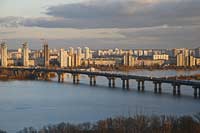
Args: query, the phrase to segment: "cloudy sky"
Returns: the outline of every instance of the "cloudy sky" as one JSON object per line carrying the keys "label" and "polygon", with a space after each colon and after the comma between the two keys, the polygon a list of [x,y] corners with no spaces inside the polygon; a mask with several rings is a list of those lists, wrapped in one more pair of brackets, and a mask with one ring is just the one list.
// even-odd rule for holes
{"label": "cloudy sky", "polygon": [[31,49],[40,48],[42,43],[41,39],[45,39],[48,40],[50,47],[58,48],[62,47],[66,48],[70,46],[76,47],[79,46],[88,46],[92,48],[116,48],[114,47],[123,48],[178,48],[183,47],[194,48],[200,46],[200,0],[0,0],[0,40],[6,40],[10,48],[16,48],[20,46],[22,42],[27,41],[29,42]]}

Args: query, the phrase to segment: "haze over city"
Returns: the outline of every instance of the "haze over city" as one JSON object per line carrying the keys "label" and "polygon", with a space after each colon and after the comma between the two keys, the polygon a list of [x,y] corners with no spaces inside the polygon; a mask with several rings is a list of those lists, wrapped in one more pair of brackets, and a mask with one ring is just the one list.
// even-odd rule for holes
{"label": "haze over city", "polygon": [[179,48],[183,47],[190,48],[195,48],[199,46],[200,42],[200,0],[109,0],[105,1],[97,0],[36,0],[32,1],[22,0],[0,0],[0,12],[1,10],[0,19],[0,39],[4,39],[9,45],[9,49],[19,48],[24,41],[28,41],[30,45],[30,48],[37,49],[41,47],[42,43],[41,38],[47,39],[50,47],[63,48],[71,46],[75,47],[80,46],[87,46],[93,49],[104,48],[165,48]]}

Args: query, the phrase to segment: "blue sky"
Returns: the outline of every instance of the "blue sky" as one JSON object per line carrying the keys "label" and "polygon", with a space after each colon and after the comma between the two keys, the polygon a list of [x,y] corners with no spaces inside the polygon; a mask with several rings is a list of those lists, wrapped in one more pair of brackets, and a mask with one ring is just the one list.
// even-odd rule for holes
{"label": "blue sky", "polygon": [[194,48],[200,46],[200,0],[103,0],[105,1],[99,0],[0,0],[0,40],[7,40],[7,42],[11,48],[16,48],[20,46],[23,41],[27,41],[30,43],[30,47],[37,48],[41,47],[41,43],[40,39],[43,38],[47,39],[51,47],[55,47],[84,46],[86,45],[92,48],[155,48],[178,48],[183,47]]}

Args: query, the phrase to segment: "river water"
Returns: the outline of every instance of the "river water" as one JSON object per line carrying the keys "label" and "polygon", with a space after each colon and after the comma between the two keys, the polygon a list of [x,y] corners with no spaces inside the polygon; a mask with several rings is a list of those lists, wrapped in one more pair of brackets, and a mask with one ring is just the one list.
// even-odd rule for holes
{"label": "river water", "polygon": [[[24,127],[28,127],[32,126],[38,128],[40,128],[45,125],[52,124],[57,124],[61,122],[69,122],[73,123],[86,122],[92,122],[109,117],[122,116],[129,116],[137,114],[141,114],[152,115],[156,114],[163,115],[191,115],[197,112],[200,112],[200,99],[193,99],[193,90],[191,87],[181,86],[182,97],[172,96],[172,86],[168,84],[163,84],[163,94],[154,94],[153,91],[154,85],[150,82],[145,82],[145,93],[137,92],[137,83],[133,80],[130,81],[130,91],[124,91],[121,87],[121,79],[116,80],[116,89],[108,88],[108,80],[103,77],[97,77],[97,87],[89,87],[89,80],[87,76],[82,75],[81,80],[79,85],[73,85],[72,80],[70,75],[66,75],[64,83],[58,83],[56,78],[51,81],[0,81],[0,128],[12,133],[18,131]],[[170,70],[166,71],[137,71],[131,72],[131,74],[140,75],[145,75],[161,77],[166,76],[187,75],[200,73],[200,71],[175,71]]]}

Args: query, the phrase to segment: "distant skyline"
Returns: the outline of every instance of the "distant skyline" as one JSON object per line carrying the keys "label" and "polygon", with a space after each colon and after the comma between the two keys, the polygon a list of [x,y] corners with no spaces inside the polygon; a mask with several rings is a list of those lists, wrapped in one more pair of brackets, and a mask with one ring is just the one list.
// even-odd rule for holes
{"label": "distant skyline", "polygon": [[29,42],[30,48],[36,49],[41,48],[42,44],[41,38],[47,39],[51,48],[63,47],[66,48],[70,46],[75,47],[80,46],[82,47],[87,46],[94,49],[101,48],[148,48],[179,48],[183,47],[190,48],[200,47],[200,0],[108,0],[104,1],[98,0],[24,0],[0,0],[0,39],[6,39],[10,49],[20,47],[23,42],[25,41]]}

